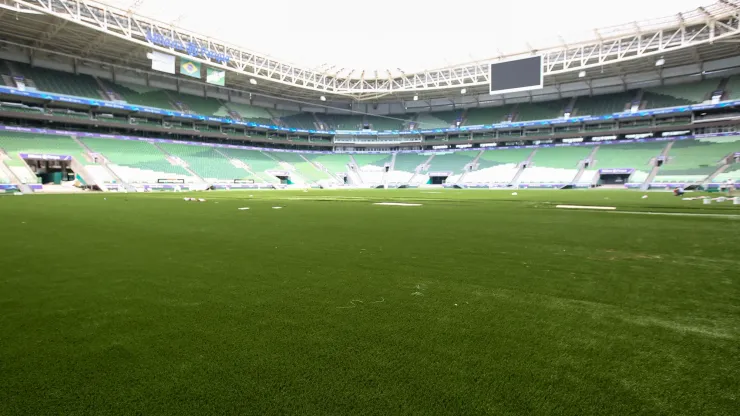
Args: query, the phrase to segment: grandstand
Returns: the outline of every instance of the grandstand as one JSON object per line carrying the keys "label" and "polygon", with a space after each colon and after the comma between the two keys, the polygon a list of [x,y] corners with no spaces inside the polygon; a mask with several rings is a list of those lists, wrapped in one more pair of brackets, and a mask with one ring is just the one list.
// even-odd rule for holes
{"label": "grandstand", "polygon": [[595,156],[593,164],[589,167],[588,172],[593,175],[600,169],[617,169],[632,168],[634,171],[628,180],[632,183],[642,183],[647,179],[649,174],[652,170],[654,161],[661,155],[662,151],[666,148],[667,144],[663,142],[655,142],[637,143],[629,143],[607,144],[600,145],[599,149]]}
{"label": "grandstand", "polygon": [[728,156],[740,151],[740,136],[731,136],[727,137],[704,138],[676,141],[668,153],[668,157],[659,170],[652,184],[686,184],[699,183],[705,180],[717,171],[719,167],[724,165]]}
{"label": "grandstand", "polygon": [[531,160],[531,165],[524,169],[520,178],[520,182],[526,184],[569,184],[575,181],[576,176],[581,167],[580,162],[588,158],[593,149],[593,146],[578,146],[576,147],[546,147],[537,149]]}

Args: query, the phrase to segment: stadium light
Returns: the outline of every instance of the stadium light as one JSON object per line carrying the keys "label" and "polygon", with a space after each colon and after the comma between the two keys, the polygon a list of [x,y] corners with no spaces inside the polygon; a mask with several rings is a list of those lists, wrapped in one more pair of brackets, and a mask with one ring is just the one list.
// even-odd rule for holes
{"label": "stadium light", "polygon": [[418,101],[418,95],[414,95],[413,98],[414,101]]}
{"label": "stadium light", "polygon": [[663,66],[665,63],[665,59],[661,57],[661,58],[656,61],[655,66]]}
{"label": "stadium light", "polygon": [[580,79],[581,78],[582,78],[586,76],[586,72],[584,71],[580,71],[578,75]]}
{"label": "stadium light", "polygon": [[250,84],[255,85],[257,84],[257,81],[256,80],[252,78],[252,79],[249,80]]}
{"label": "stadium light", "polygon": [[322,101],[326,101],[326,97],[322,95],[321,97],[320,95],[320,100]]}
{"label": "stadium light", "polygon": [[466,88],[462,88],[461,90],[461,94],[465,94],[467,91],[467,89]]}

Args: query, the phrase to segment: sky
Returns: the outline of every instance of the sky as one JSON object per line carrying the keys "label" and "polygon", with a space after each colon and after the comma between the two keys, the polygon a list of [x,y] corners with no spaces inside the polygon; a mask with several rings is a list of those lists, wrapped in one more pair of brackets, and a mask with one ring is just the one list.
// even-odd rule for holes
{"label": "sky", "polygon": [[318,0],[249,1],[241,0],[104,0],[104,2],[126,9],[137,3],[136,13],[168,23],[175,21],[179,27],[231,43],[286,62],[314,69],[333,67],[332,71],[356,69],[355,75],[364,70],[371,78],[376,70],[382,78],[386,70],[411,72],[494,58],[500,55],[528,50],[527,43],[534,47],[560,44],[559,35],[566,41],[594,39],[593,29],[671,16],[713,3],[713,0],[621,0],[609,3],[596,0],[570,0],[566,2],[542,0],[456,0],[452,1],[384,0],[362,1]]}

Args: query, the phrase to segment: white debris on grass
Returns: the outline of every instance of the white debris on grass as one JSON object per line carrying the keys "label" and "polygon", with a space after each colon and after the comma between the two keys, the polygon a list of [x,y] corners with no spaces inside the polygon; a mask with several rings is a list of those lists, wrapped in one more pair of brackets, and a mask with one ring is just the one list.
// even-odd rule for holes
{"label": "white debris on grass", "polygon": [[238,210],[248,210],[251,208],[247,207],[242,207],[238,208]]}

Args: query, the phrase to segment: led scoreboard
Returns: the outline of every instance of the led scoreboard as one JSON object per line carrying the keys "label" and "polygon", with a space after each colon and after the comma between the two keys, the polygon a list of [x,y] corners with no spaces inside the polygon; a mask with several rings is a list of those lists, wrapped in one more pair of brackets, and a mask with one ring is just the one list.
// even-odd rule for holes
{"label": "led scoreboard", "polygon": [[490,63],[490,94],[501,94],[543,88],[543,83],[542,56],[535,56],[526,58]]}

